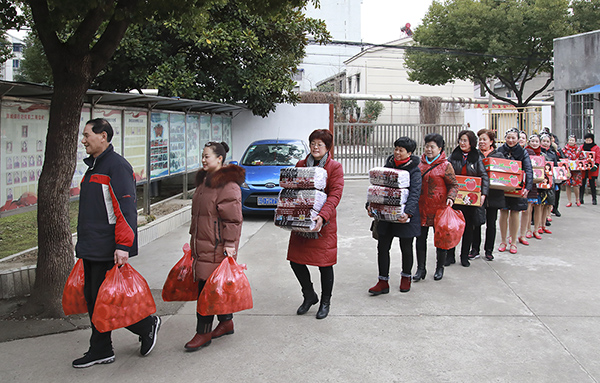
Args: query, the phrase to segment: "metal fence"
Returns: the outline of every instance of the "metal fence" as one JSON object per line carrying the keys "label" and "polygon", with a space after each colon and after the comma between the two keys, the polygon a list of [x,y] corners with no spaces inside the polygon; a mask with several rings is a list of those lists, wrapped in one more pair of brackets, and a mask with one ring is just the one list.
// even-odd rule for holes
{"label": "metal fence", "polygon": [[400,137],[405,136],[412,138],[417,142],[417,148],[415,154],[420,156],[423,152],[424,138],[428,133],[439,133],[444,137],[448,147],[453,148],[459,132],[464,129],[465,125],[399,124],[344,123],[334,123],[334,158],[342,164],[345,175],[367,175],[369,170],[374,167],[383,166],[384,162],[389,155],[393,154],[395,140]]}

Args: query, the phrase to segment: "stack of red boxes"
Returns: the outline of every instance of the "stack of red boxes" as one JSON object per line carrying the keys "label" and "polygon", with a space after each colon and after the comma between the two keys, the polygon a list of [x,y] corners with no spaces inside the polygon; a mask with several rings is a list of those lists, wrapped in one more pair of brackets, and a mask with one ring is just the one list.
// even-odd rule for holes
{"label": "stack of red boxes", "polygon": [[455,175],[458,183],[458,193],[454,203],[464,205],[481,206],[481,177],[465,176],[459,175]]}
{"label": "stack of red boxes", "polygon": [[521,161],[506,159],[488,157],[488,158],[483,159],[483,163],[489,176],[491,189],[495,189],[504,190],[507,195],[516,191],[522,188],[523,178],[523,174],[521,166]]}

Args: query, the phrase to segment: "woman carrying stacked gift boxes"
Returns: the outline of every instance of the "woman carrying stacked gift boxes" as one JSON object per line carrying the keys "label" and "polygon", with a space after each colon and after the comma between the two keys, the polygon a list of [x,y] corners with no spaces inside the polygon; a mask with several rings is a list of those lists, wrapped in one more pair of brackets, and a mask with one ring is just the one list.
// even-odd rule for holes
{"label": "woman carrying stacked gift boxes", "polygon": [[[576,205],[579,206],[581,205],[580,198],[580,189],[582,185],[583,179],[583,175],[581,170],[571,169],[570,170],[571,177],[567,180],[566,187],[567,196],[568,202],[566,207],[572,207],[572,190],[575,193]],[[576,138],[573,134],[568,137],[567,144],[564,146],[563,151],[566,159],[570,161],[578,160],[580,155],[581,149],[576,143]]]}
{"label": "woman carrying stacked gift boxes", "polygon": [[[452,153],[449,160],[453,168],[456,175],[473,177],[477,177],[481,179],[481,204],[485,202],[489,189],[489,178],[481,159],[477,147],[477,138],[474,132],[469,130],[464,130],[459,132],[457,141],[458,145]],[[485,220],[485,214],[484,209],[480,206],[472,206],[455,203],[453,207],[463,213],[465,220],[465,228],[462,239],[460,254],[461,265],[465,267],[470,267],[469,256],[471,248],[475,226],[481,225]],[[455,263],[455,248],[448,250],[445,266]]]}
{"label": "woman carrying stacked gift boxes", "polygon": [[550,184],[550,188],[541,190],[541,201],[543,208],[542,217],[540,225],[537,229],[540,234],[546,233],[551,234],[550,230],[546,228],[551,211],[555,204],[556,198],[556,181],[554,178],[554,168],[558,166],[558,162],[559,158],[558,154],[551,145],[551,136],[547,134],[542,134],[541,139],[541,152],[544,156],[546,161],[544,174],[546,183]]}
{"label": "woman carrying stacked gift boxes", "polygon": [[[393,175],[399,179],[406,178],[408,182],[389,184],[384,185],[388,188],[392,186],[396,187],[407,186],[408,194],[400,192],[404,189],[389,190],[384,193],[378,191],[370,192],[368,198],[374,201],[378,196],[370,196],[374,194],[387,194],[380,202],[384,204],[366,203],[369,215],[376,218],[378,222],[374,229],[378,240],[377,247],[379,276],[377,284],[368,290],[372,295],[388,294],[389,289],[390,249],[394,238],[398,236],[402,255],[402,267],[400,287],[400,292],[409,292],[411,284],[411,275],[413,264],[413,244],[414,238],[420,235],[419,197],[421,193],[421,173],[419,169],[419,157],[412,155],[416,147],[416,142],[408,137],[401,137],[394,142],[394,154],[388,157],[383,167],[400,171]],[[395,221],[390,220],[397,215],[390,216],[387,212],[389,206],[393,209],[400,209],[400,213]],[[393,196],[407,196],[402,210],[403,198]],[[385,205],[387,201],[390,205]]]}
{"label": "woman carrying stacked gift boxes", "polygon": [[321,277],[321,302],[315,318],[320,319],[326,318],[329,312],[334,280],[333,265],[337,263],[337,232],[336,209],[341,199],[344,185],[343,170],[340,163],[332,159],[330,153],[333,143],[333,136],[329,130],[319,129],[312,132],[309,137],[310,153],[307,158],[298,162],[295,167],[308,167],[317,166],[323,168],[327,171],[327,182],[324,191],[327,197],[315,219],[316,224],[313,232],[319,232],[318,238],[309,238],[301,232],[292,231],[290,235],[287,258],[296,277],[300,283],[304,300],[297,310],[297,315],[303,315],[314,305],[319,302],[319,298],[313,287],[309,271],[307,265],[318,266]]}
{"label": "woman carrying stacked gift boxes", "polygon": [[[485,221],[486,227],[484,247],[485,259],[491,261],[494,259],[493,254],[494,245],[496,234],[496,223],[498,215],[498,210],[505,207],[505,200],[504,191],[490,188],[486,199],[483,205],[485,212]],[[479,149],[479,153],[480,159],[491,158],[504,158],[504,156],[496,150],[495,132],[487,129],[482,129],[477,132]],[[468,258],[473,259],[478,257],[480,253],[481,239],[481,229],[482,225],[476,225],[474,229],[472,247]]]}
{"label": "woman carrying stacked gift boxes", "polygon": [[[528,239],[534,237],[541,240],[541,234],[538,229],[542,225],[543,213],[543,208],[541,205],[541,194],[537,185],[543,182],[544,178],[544,160],[541,151],[540,135],[536,134],[532,134],[529,138],[528,146],[525,148],[530,157],[532,165],[532,172],[534,172],[534,182],[531,189],[527,194],[528,208],[522,216],[521,223],[521,232],[518,239],[521,244],[525,245],[529,245]],[[532,231],[531,227],[532,216],[534,223]],[[539,172],[537,179],[535,172]],[[531,160],[532,156],[535,159]]]}
{"label": "woman carrying stacked gift boxes", "polygon": [[[519,143],[520,130],[512,128],[506,132],[504,144],[498,148],[498,152],[502,154],[507,159],[520,161],[524,174],[523,185],[519,193],[509,195],[505,197],[505,207],[500,212],[499,222],[501,238],[501,242],[499,246],[498,251],[502,252],[506,250],[508,241],[508,232],[510,231],[510,237],[516,239],[519,231],[519,216],[521,211],[526,211],[528,206],[527,196],[533,185],[533,174],[529,155]],[[509,252],[513,254],[517,253],[516,240],[511,244]]]}

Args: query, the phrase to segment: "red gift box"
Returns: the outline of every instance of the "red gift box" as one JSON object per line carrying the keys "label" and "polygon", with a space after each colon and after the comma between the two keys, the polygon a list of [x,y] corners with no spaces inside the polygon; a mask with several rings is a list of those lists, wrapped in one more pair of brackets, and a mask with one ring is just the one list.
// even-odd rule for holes
{"label": "red gift box", "polygon": [[530,160],[531,162],[532,168],[536,168],[543,169],[545,164],[546,160],[544,156],[530,156]]}
{"label": "red gift box", "polygon": [[544,180],[541,182],[536,184],[537,188],[540,189],[551,189],[553,186],[553,169],[554,167],[552,162],[546,162],[543,170],[544,174]]}
{"label": "red gift box", "polygon": [[458,193],[454,203],[462,205],[481,206],[481,177],[465,176],[457,175],[456,177],[458,184]]}
{"label": "red gift box", "polygon": [[501,172],[508,173],[517,174],[521,173],[521,161],[507,159],[488,157],[482,160],[488,174],[491,172]]}
{"label": "red gift box", "polygon": [[544,171],[543,167],[539,168],[536,168],[532,169],[533,173],[533,182],[536,183],[543,182],[544,180]]}
{"label": "red gift box", "polygon": [[587,165],[586,161],[582,160],[569,160],[569,166],[570,170],[575,171],[584,171],[587,169]]}
{"label": "red gift box", "polygon": [[579,156],[579,160],[590,161],[590,159],[592,163],[595,163],[596,158],[595,157],[595,152],[593,151],[581,151]]}
{"label": "red gift box", "polygon": [[518,174],[502,172],[491,171],[489,172],[490,186],[491,189],[508,190],[515,190],[521,187],[523,179],[523,173],[519,172]]}

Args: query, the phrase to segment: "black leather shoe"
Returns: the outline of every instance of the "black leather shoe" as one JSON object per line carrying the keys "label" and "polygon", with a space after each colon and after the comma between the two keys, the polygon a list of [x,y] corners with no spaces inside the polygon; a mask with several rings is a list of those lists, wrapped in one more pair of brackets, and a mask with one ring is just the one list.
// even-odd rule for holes
{"label": "black leather shoe", "polygon": [[556,217],[561,217],[561,214],[557,209],[554,213]]}
{"label": "black leather shoe", "polygon": [[301,304],[297,310],[297,315],[302,315],[307,313],[311,306],[316,304],[319,300],[317,295],[313,290],[313,296],[305,296],[304,299],[303,303]]}
{"label": "black leather shoe", "polygon": [[447,256],[445,261],[444,266],[450,266],[451,264],[455,264],[456,262],[455,257],[449,257]]}
{"label": "black leather shoe", "polygon": [[316,315],[316,318],[319,319],[323,319],[327,317],[330,309],[330,302],[324,302],[322,301],[319,307],[319,309]]}
{"label": "black leather shoe", "polygon": [[426,275],[427,274],[426,269],[417,269],[413,277],[413,281],[416,282],[420,281],[421,279],[425,279]]}
{"label": "black leather shoe", "polygon": [[597,205],[597,201],[595,200],[593,200],[592,203],[592,205]]}
{"label": "black leather shoe", "polygon": [[461,257],[461,265],[464,267],[469,267],[470,265],[470,261],[469,263],[468,257]]}
{"label": "black leather shoe", "polygon": [[434,276],[434,280],[441,280],[443,277],[444,272],[444,268],[443,267],[439,267],[441,268],[436,269]]}

